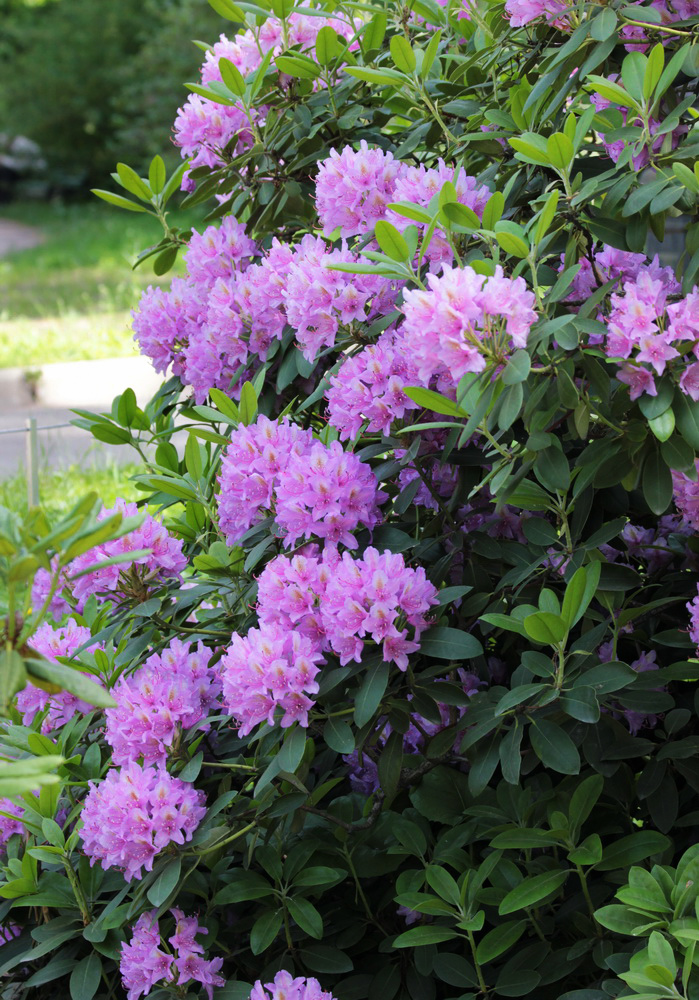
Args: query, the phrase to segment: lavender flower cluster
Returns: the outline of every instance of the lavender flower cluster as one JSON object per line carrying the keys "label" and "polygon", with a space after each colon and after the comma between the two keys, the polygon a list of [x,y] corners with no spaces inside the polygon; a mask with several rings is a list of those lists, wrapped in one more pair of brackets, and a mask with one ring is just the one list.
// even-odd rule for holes
{"label": "lavender flower cluster", "polygon": [[379,506],[387,497],[378,487],[372,469],[334,441],[328,447],[313,439],[312,434],[290,423],[286,418],[278,423],[261,416],[254,425],[238,427],[233,433],[222,461],[218,492],[220,526],[229,544],[236,544],[247,530],[268,515],[273,515],[284,536],[284,545],[293,547],[300,538],[321,538],[334,547],[341,543],[352,549],[357,543],[352,533],[361,525],[371,529],[381,520]]}
{"label": "lavender flower cluster", "polygon": [[151,871],[156,855],[171,843],[181,845],[190,840],[205,812],[204,795],[190,784],[169,774],[162,766],[144,767],[133,761],[119,769],[110,770],[101,782],[90,782],[90,789],[83,803],[81,834],[85,852],[92,866],[98,860],[103,869],[116,868],[122,870],[127,880],[140,879],[144,871]]}
{"label": "lavender flower cluster", "polygon": [[[245,636],[236,634],[222,659],[224,703],[237,721],[240,736],[248,735],[259,722],[275,723],[275,712],[280,711],[283,729],[296,721],[303,727],[308,727],[308,713],[315,703],[311,696],[318,691],[317,676],[324,652],[332,650],[344,665],[351,660],[361,662],[366,641],[381,645],[384,659],[406,670],[409,654],[419,649],[419,635],[428,626],[427,613],[438,602],[436,588],[427,580],[423,568],[408,568],[400,555],[367,548],[361,560],[346,552],[340,558],[335,550],[327,546],[320,557],[315,546],[306,554],[276,557],[265,568],[258,581],[258,607],[259,629],[251,628]],[[412,628],[413,639],[408,638],[408,626]]]}
{"label": "lavender flower cluster", "polygon": [[[505,9],[511,27],[521,27],[536,21],[543,21],[561,31],[570,32],[576,22],[571,16],[575,9],[574,5],[568,0],[506,0]],[[699,3],[695,0],[651,0],[650,6],[660,13],[661,25],[667,25],[696,16],[699,12]],[[645,51],[649,45],[646,29],[638,25],[626,24],[621,27],[620,34],[628,51]],[[666,36],[662,36],[665,44],[670,40]],[[640,2],[631,6],[641,6]]]}
{"label": "lavender flower cluster", "polygon": [[[187,564],[182,541],[170,534],[160,521],[147,512],[141,525],[121,537],[93,547],[73,560],[61,574],[60,585],[51,599],[49,609],[54,619],[59,619],[73,607],[82,612],[89,597],[95,595],[101,600],[124,596],[126,575],[131,574],[142,587],[179,579]],[[53,574],[42,568],[37,571],[32,588],[32,604],[39,609],[51,595]],[[124,519],[138,514],[137,505],[117,498],[114,508],[102,510],[98,517],[99,522],[116,513],[121,513]],[[105,561],[117,557],[121,561],[100,568],[90,569]],[[129,553],[136,553],[146,549],[146,554],[135,554],[132,560],[127,557]]]}
{"label": "lavender flower cluster", "polygon": [[297,245],[284,245],[275,240],[267,253],[262,255],[244,233],[244,227],[229,215],[219,228],[211,226],[191,241],[185,256],[187,277],[174,279],[169,291],[150,286],[133,315],[135,337],[143,354],[150,358],[157,371],[164,372],[170,367],[192,391],[198,404],[203,402],[212,387],[237,396],[255,357],[265,362],[272,343],[280,339],[287,324],[294,330],[303,355],[312,362],[321,348],[333,346],[340,328],[382,316],[394,308],[397,284],[374,275],[359,276],[329,269],[338,264],[368,263],[363,257],[344,248],[333,248],[320,237],[304,236]]}
{"label": "lavender flower cluster", "polygon": [[[361,559],[356,559],[346,551],[340,558],[326,549],[320,558],[315,554],[277,557],[266,566],[258,581],[258,616],[261,623],[296,629],[324,650],[333,650],[344,664],[351,661],[362,662],[365,639],[382,646],[384,660],[406,670],[409,653],[419,649],[419,637],[428,624],[427,614],[438,602],[436,588],[427,580],[424,569],[407,567],[402,555],[367,547]],[[408,626],[412,627],[412,638],[408,638]]]}
{"label": "lavender flower cluster", "polygon": [[[196,184],[188,174],[200,165],[215,168],[224,165],[226,152],[235,155],[253,144],[257,127],[264,124],[266,109],[248,110],[241,100],[224,105],[193,93],[178,111],[174,127],[174,140],[184,158],[190,160],[183,184],[184,190],[193,190]],[[259,29],[250,28],[231,39],[222,34],[218,42],[207,52],[201,70],[201,84],[222,83],[219,61],[225,57],[246,77],[258,70],[269,53],[274,67],[276,57],[290,47],[301,51],[312,49],[322,27],[331,26],[340,38],[348,42],[354,37],[357,25],[351,20],[340,17],[318,17],[292,12],[283,23],[279,18],[270,15]],[[287,87],[288,78],[280,73],[279,86]]]}
{"label": "lavender flower cluster", "polygon": [[218,973],[223,963],[222,957],[207,960],[203,958],[204,948],[196,939],[197,934],[208,934],[207,928],[199,924],[197,917],[188,917],[178,908],[170,911],[176,922],[175,932],[166,940],[172,949],[172,953],[163,950],[160,928],[155,910],[142,913],[134,927],[131,941],[121,946],[120,970],[123,985],[127,992],[128,1000],[138,1000],[143,995],[147,995],[156,984],[180,987],[194,981],[204,986],[208,999],[213,1000],[213,988],[225,985],[225,981]]}
{"label": "lavender flower cluster", "polygon": [[158,654],[153,654],[134,673],[120,677],[112,692],[118,707],[106,709],[106,738],[112,749],[112,761],[119,765],[142,759],[145,764],[161,764],[166,761],[168,750],[176,744],[184,730],[203,722],[209,714],[216,712],[221,686],[217,671],[209,665],[212,653],[200,642],[193,651],[181,640],[173,639],[169,647]]}
{"label": "lavender flower cluster", "polygon": [[[65,725],[76,712],[84,714],[92,710],[91,706],[67,691],[51,693],[30,683],[17,694],[16,708],[22,715],[22,721],[25,726],[30,726],[37,714],[46,710],[41,726],[41,732],[45,733]],[[78,625],[73,619],[69,619],[59,627],[55,628],[48,622],[44,622],[33,635],[31,644],[33,651],[49,661],[56,662],[59,656],[72,658],[79,648],[89,643],[91,639],[90,628]],[[102,686],[103,682],[100,677],[88,674],[88,678],[93,682]],[[93,643],[93,648],[102,648]]]}

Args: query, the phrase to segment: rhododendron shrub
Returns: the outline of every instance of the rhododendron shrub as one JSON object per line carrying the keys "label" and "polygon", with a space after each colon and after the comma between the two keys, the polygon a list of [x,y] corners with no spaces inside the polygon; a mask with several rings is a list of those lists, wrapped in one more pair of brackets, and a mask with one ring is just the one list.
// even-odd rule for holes
{"label": "rhododendron shrub", "polygon": [[[157,156],[145,178],[119,163],[119,188],[97,192],[114,206],[151,213],[165,228],[139,260],[157,274],[132,315],[135,341],[165,381],[145,407],[126,386],[107,414],[78,413],[76,423],[102,442],[137,449],[139,502],[104,511],[93,497],[55,526],[36,510],[21,524],[0,513],[0,553],[8,597],[3,623],[2,755],[25,769],[33,753],[51,761],[57,782],[0,800],[0,988],[18,999],[127,1000],[203,997],[218,1000],[464,1000],[531,996],[541,1000],[696,1000],[699,786],[699,173],[695,171],[698,7],[692,2],[421,0],[361,3],[210,0],[222,20],[172,126],[183,165],[169,178]],[[207,214],[193,232],[177,227],[180,204]]]}

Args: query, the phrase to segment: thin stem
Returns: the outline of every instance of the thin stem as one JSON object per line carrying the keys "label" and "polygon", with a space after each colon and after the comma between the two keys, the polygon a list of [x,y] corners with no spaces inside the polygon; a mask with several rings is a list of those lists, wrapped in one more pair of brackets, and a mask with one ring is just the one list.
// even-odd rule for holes
{"label": "thin stem", "polygon": [[624,17],[624,21],[629,24],[657,31],[659,31],[682,36],[692,37],[692,32],[684,31],[658,24],[653,24],[632,20]]}
{"label": "thin stem", "polygon": [[293,952],[294,948],[290,930],[289,917],[285,899],[282,903],[284,925],[286,941],[288,949]]}
{"label": "thin stem", "polygon": [[564,680],[564,671],[566,662],[565,647],[562,642],[557,648],[557,660],[558,658],[554,686],[558,691],[562,688]]}
{"label": "thin stem", "polygon": [[7,636],[10,646],[12,646],[16,628],[15,611],[15,586],[13,582],[8,582],[8,602],[7,625]]}
{"label": "thin stem", "polygon": [[488,994],[488,989],[485,982],[480,964],[477,958],[477,951],[474,936],[472,931],[467,931],[467,933],[471,949],[474,964],[480,989],[483,994]]}
{"label": "thin stem", "polygon": [[443,120],[436,106],[431,100],[426,90],[422,85],[418,85],[418,92],[440,126],[450,144],[456,144],[456,139]]}
{"label": "thin stem", "polygon": [[547,944],[549,943],[540,926],[536,918],[534,911],[530,909],[526,910],[528,916],[531,921],[535,931],[537,935],[541,940]]}
{"label": "thin stem", "polygon": [[61,857],[63,863],[66,870],[67,875],[80,910],[84,926],[89,925],[92,919],[88,903],[77,875],[73,866],[69,855],[64,853]]}
{"label": "thin stem", "polygon": [[355,885],[357,893],[363,905],[367,917],[372,923],[376,922],[364,892],[362,888],[354,865],[350,853],[345,847],[344,854],[350,869]]}
{"label": "thin stem", "polygon": [[62,567],[58,567],[54,572],[48,594],[44,601],[37,616],[32,619],[27,633],[23,633],[21,637],[22,641],[26,643],[41,622],[49,607],[57,590]]}
{"label": "thin stem", "polygon": [[258,769],[254,766],[221,762],[207,761],[202,761],[202,767],[213,767],[230,769],[235,770],[242,770],[252,772],[257,772]]}
{"label": "thin stem", "polygon": [[202,856],[212,852],[238,839],[251,830],[256,827],[257,823],[253,821],[231,836],[215,843],[214,845],[196,852],[197,856]]}
{"label": "thin stem", "polygon": [[326,719],[354,714],[355,708],[353,707],[339,711],[325,714],[323,714],[318,716],[319,719]]}
{"label": "thin stem", "polygon": [[601,936],[601,932],[598,924],[595,918],[595,909],[589,891],[586,875],[581,866],[577,864],[575,866],[581,885],[582,890],[588,909],[589,914],[594,923],[597,936]]}
{"label": "thin stem", "polygon": [[499,444],[490,432],[484,421],[478,428],[478,430],[488,441],[491,445],[500,455],[509,460],[512,460],[513,456],[511,452],[508,451]]}

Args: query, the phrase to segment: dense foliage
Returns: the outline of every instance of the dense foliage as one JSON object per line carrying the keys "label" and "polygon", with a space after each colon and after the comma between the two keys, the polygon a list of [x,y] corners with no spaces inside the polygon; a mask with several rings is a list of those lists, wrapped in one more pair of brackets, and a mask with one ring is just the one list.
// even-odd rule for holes
{"label": "dense foliage", "polygon": [[[67,525],[5,523],[2,539],[11,602],[6,654],[30,671],[5,730],[6,753],[61,755],[60,784],[5,804],[2,973],[10,996],[161,997],[203,991],[218,998],[380,1000],[526,996],[576,999],[697,997],[699,791],[697,529],[699,522],[699,268],[695,0],[622,6],[552,0],[316,4],[211,2],[230,30],[211,47],[174,126],[184,165],[169,178],[158,156],[145,177],[121,162],[105,201],[163,219],[164,239],[141,256],[163,274],[182,250],[187,274],[145,293],[133,322],[140,348],[169,379],[144,410],[127,389],[106,414],[79,413],[77,421],[99,440],[134,447],[143,461],[141,514],[124,502],[98,516],[87,501]],[[648,237],[684,212],[687,248],[675,270],[646,255]],[[181,184],[189,204],[211,201],[210,225],[201,233],[181,232],[165,214]],[[73,682],[66,693],[36,682],[54,664]]]}

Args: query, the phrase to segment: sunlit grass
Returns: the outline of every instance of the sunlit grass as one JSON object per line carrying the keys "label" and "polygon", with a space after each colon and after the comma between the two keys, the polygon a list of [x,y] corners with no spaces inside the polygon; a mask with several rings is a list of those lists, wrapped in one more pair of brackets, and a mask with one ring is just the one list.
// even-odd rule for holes
{"label": "sunlit grass", "polygon": [[[143,469],[138,465],[119,465],[111,461],[107,466],[95,467],[74,464],[64,469],[44,469],[39,475],[39,492],[40,504],[51,520],[57,519],[69,511],[77,501],[91,491],[95,491],[106,507],[112,507],[117,497],[134,500],[140,495],[128,478]],[[26,479],[21,472],[12,477],[0,482],[0,504],[20,514],[26,513],[28,506]]]}
{"label": "sunlit grass", "polygon": [[130,326],[130,312],[106,312],[70,313],[41,318],[19,318],[0,322],[0,368],[17,366],[25,368],[55,362],[134,356],[138,353]]}
{"label": "sunlit grass", "polygon": [[[41,228],[47,238],[40,246],[0,258],[0,367],[33,366],[51,362],[129,356],[134,353],[129,313],[148,284],[168,284],[174,274],[183,272],[181,259],[170,274],[156,278],[148,261],[135,270],[131,267],[139,251],[161,239],[161,225],[150,216],[127,213],[96,202],[83,204],[24,202],[1,206],[1,216]],[[200,224],[201,213],[173,214],[172,223],[182,227]]]}

